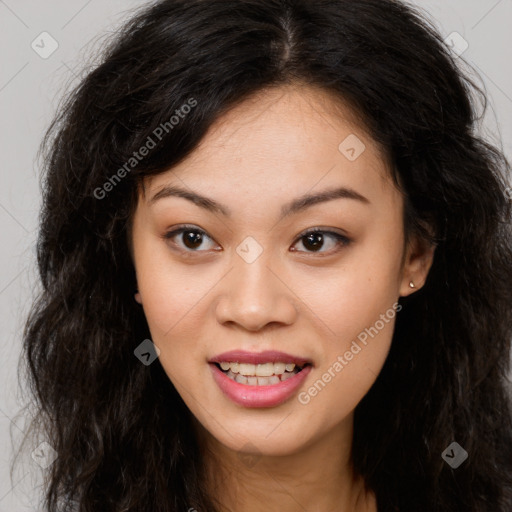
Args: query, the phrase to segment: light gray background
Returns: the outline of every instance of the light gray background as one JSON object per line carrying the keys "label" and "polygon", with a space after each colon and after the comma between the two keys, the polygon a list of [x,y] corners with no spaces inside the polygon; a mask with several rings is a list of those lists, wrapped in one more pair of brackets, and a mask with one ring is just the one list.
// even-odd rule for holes
{"label": "light gray background", "polygon": [[[17,415],[27,400],[18,389],[17,366],[21,344],[21,329],[37,285],[34,250],[40,196],[39,187],[39,162],[36,157],[39,143],[65,89],[75,84],[94,60],[95,50],[101,47],[102,37],[111,33],[129,16],[131,10],[148,2],[140,0],[38,0],[0,0],[0,45],[2,49],[0,75],[1,138],[0,185],[0,314],[1,328],[0,351],[0,511],[38,510],[42,469],[33,459],[27,457],[11,480],[9,471],[12,455],[11,438],[18,439],[25,427],[23,416]],[[476,69],[484,84],[489,100],[489,108],[480,131],[484,136],[503,149],[510,160],[512,155],[512,68],[510,57],[512,46],[512,0],[418,0],[410,2],[426,10],[444,38],[456,30],[470,45],[462,56]],[[48,32],[58,43],[58,49],[46,59],[41,58],[30,45],[43,32]]]}

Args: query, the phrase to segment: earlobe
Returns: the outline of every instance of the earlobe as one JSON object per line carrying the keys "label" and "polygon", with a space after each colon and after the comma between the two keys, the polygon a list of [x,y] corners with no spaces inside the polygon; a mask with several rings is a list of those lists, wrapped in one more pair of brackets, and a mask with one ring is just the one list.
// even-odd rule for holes
{"label": "earlobe", "polygon": [[140,304],[142,304],[142,301],[140,293],[137,291],[134,295],[135,301],[139,303]]}
{"label": "earlobe", "polygon": [[408,251],[408,256],[402,272],[402,280],[400,288],[400,296],[407,296],[422,288],[426,280],[433,261],[436,245],[429,242],[424,239],[415,238]]}

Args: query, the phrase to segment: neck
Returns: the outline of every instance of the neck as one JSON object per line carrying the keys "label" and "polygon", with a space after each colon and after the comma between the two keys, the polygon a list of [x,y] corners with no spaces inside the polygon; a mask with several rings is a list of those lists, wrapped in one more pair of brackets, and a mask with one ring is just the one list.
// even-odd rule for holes
{"label": "neck", "polygon": [[347,422],[321,439],[312,442],[293,453],[279,456],[260,453],[254,446],[252,452],[247,447],[245,452],[233,450],[220,443],[207,432],[201,425],[194,421],[199,438],[204,464],[206,484],[210,496],[220,512],[237,512],[241,510],[247,510],[251,512],[266,512],[270,510],[278,510],[282,512],[295,512],[299,510],[330,512],[377,512],[375,497],[372,492],[366,492],[363,479],[354,474],[351,459],[351,452],[353,425],[353,416]]}

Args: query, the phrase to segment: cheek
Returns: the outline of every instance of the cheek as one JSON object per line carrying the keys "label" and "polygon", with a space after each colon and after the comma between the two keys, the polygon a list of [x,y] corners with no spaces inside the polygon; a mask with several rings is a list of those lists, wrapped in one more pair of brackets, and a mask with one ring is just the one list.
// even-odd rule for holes
{"label": "cheek", "polygon": [[400,258],[400,253],[382,253],[361,249],[345,260],[344,265],[318,275],[304,276],[296,280],[298,284],[297,292],[324,330],[326,336],[335,342],[345,342],[356,337],[361,331],[373,325],[391,308],[398,298],[398,282]]}
{"label": "cheek", "polygon": [[[322,340],[322,350],[317,374],[312,386],[305,391],[301,403],[316,402],[314,408],[340,406],[339,414],[352,410],[368,391],[381,371],[390,349],[396,317],[400,308],[397,303],[398,297],[397,278],[399,271],[401,253],[397,250],[381,250],[382,243],[376,243],[363,248],[345,261],[343,266],[330,273],[329,277],[323,276],[315,283],[302,280],[301,292],[318,328],[317,339]],[[399,242],[394,247],[400,247]]]}
{"label": "cheek", "polygon": [[199,362],[203,363],[204,354],[200,352],[201,346],[197,342],[199,327],[203,322],[206,314],[204,310],[205,298],[212,286],[211,282],[198,279],[197,271],[193,272],[192,267],[178,266],[169,261],[158,261],[158,258],[148,259],[146,265],[142,264],[138,273],[139,288],[143,298],[143,307],[153,343],[160,349],[159,361],[173,384],[181,395],[194,387],[194,378],[190,377],[196,375]]}
{"label": "cheek", "polygon": [[373,385],[385,362],[391,345],[396,316],[401,307],[395,303],[382,307],[366,303],[355,311],[354,315],[347,311],[338,310],[338,316],[330,321],[336,336],[324,340],[322,359],[309,386],[298,397],[300,403],[307,406],[309,413],[314,416],[321,410],[331,411],[327,418],[322,418],[326,426],[333,426],[355,408]]}
{"label": "cheek", "polygon": [[202,301],[211,289],[216,277],[207,269],[208,265],[200,266],[194,265],[178,264],[163,241],[157,240],[153,242],[141,242],[137,248],[136,255],[138,288],[141,293],[144,312],[152,334],[156,343],[164,343],[167,338],[172,339],[176,332],[180,331],[180,337],[187,334],[188,329],[192,334],[202,313]]}

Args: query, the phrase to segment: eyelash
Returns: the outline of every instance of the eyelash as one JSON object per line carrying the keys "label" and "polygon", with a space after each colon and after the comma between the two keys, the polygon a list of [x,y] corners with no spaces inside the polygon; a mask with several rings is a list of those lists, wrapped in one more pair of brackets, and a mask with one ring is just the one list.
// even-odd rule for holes
{"label": "eyelash", "polygon": [[[321,256],[326,254],[329,255],[337,252],[351,243],[350,239],[338,233],[320,228],[312,228],[298,235],[294,245],[302,239],[313,233],[320,233],[332,236],[336,241],[337,249],[325,252],[305,251],[296,251],[299,252],[304,252],[308,254],[317,254]],[[164,240],[170,240],[176,236],[185,232],[195,232],[205,236],[213,240],[204,230],[191,225],[183,225],[183,226],[168,232],[163,235]],[[181,252],[193,254],[203,252],[200,250],[183,249],[182,247],[177,247]]]}

